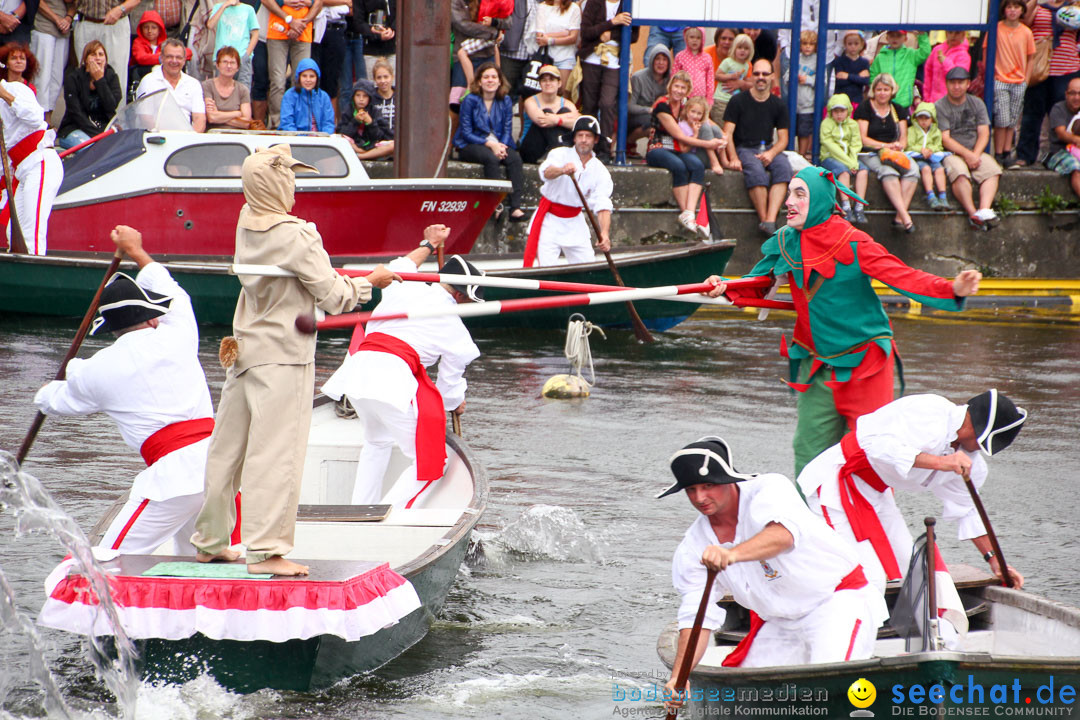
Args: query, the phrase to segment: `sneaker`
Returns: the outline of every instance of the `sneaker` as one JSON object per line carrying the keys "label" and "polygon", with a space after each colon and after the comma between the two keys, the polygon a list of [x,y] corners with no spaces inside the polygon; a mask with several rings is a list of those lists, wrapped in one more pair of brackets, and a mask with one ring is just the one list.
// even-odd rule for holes
{"label": "sneaker", "polygon": [[973,228],[979,230],[988,230],[990,229],[983,219],[978,216],[978,213],[968,216],[969,225]]}
{"label": "sneaker", "polygon": [[845,219],[850,219],[852,216],[852,210],[850,204],[846,204],[841,206],[841,217]]}
{"label": "sneaker", "polygon": [[930,209],[936,211],[941,209],[939,200],[935,194],[929,193],[926,197],[926,201]]}
{"label": "sneaker", "polygon": [[853,211],[853,217],[852,222],[857,225],[864,225],[868,224],[868,218],[867,220],[862,204],[854,206]]}
{"label": "sneaker", "polygon": [[951,212],[952,208],[949,202],[946,194],[943,192],[938,195],[938,210],[945,212]]}
{"label": "sneaker", "polygon": [[1009,169],[1015,167],[1018,161],[1014,153],[1007,153],[1002,156],[999,162],[1004,169]]}
{"label": "sneaker", "polygon": [[711,231],[710,227],[707,223],[706,225],[696,225],[696,231],[698,235],[702,240],[708,240],[711,236]]}
{"label": "sneaker", "polygon": [[1000,219],[992,209],[979,209],[974,215],[977,218],[985,225],[989,227],[993,227],[999,223]]}
{"label": "sneaker", "polygon": [[694,210],[686,210],[679,213],[678,220],[681,226],[686,229],[695,234],[697,233],[697,225]]}
{"label": "sneaker", "polygon": [[770,237],[774,234],[776,230],[776,226],[775,222],[765,221],[759,223],[759,229],[766,237]]}

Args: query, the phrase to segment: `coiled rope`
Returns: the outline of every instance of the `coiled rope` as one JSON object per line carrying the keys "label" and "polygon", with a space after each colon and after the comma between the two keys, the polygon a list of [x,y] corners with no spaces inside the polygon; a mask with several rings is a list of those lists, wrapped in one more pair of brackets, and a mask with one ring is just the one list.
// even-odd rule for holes
{"label": "coiled rope", "polygon": [[[564,353],[571,366],[571,374],[579,378],[590,388],[595,382],[595,374],[589,340],[589,335],[595,330],[606,340],[606,335],[602,329],[588,321],[579,313],[574,313],[569,320]],[[586,380],[581,372],[587,366],[590,378]]]}

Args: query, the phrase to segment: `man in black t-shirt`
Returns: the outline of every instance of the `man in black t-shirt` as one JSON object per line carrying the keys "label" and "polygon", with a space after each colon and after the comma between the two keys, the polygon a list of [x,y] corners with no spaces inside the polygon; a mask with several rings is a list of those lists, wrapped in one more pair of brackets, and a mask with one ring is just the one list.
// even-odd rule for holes
{"label": "man in black t-shirt", "polygon": [[731,168],[743,172],[750,199],[759,217],[759,229],[767,236],[774,234],[776,217],[787,193],[787,185],[792,177],[791,168],[783,152],[788,143],[788,111],[785,103],[771,93],[772,63],[769,59],[759,59],[753,63],[752,74],[753,86],[749,92],[741,92],[732,97],[725,111],[723,133],[730,140],[726,150]]}
{"label": "man in black t-shirt", "polygon": [[1049,153],[1045,163],[1047,167],[1061,175],[1069,177],[1074,194],[1080,197],[1080,161],[1068,150],[1069,145],[1080,145],[1080,128],[1074,120],[1080,112],[1080,77],[1069,80],[1066,90],[1065,99],[1054,105],[1050,112],[1050,134]]}

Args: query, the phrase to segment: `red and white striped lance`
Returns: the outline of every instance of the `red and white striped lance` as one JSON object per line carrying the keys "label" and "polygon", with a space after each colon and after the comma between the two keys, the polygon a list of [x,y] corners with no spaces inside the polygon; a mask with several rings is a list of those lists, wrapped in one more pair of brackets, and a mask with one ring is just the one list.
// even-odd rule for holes
{"label": "red and white striped lance", "polygon": [[[612,291],[580,293],[547,297],[525,298],[448,306],[425,308],[399,313],[358,312],[331,316],[317,322],[310,316],[299,316],[296,321],[297,328],[302,332],[340,328],[350,328],[360,323],[379,320],[428,318],[444,316],[476,317],[554,308],[593,305],[655,299],[668,299],[681,295],[699,294],[713,289],[713,284],[703,283],[624,289]],[[754,300],[755,307],[770,307],[790,309],[792,304],[781,301]],[[475,276],[466,276],[471,280]]]}
{"label": "red and white striped lance", "polygon": [[[435,282],[453,285],[473,285],[508,289],[550,291],[572,293],[591,293],[620,292],[636,289],[615,285],[501,277],[489,275],[480,276],[417,272],[413,273],[403,272],[398,274],[404,281]],[[794,310],[793,304],[771,302],[766,305],[756,299],[741,299],[733,302],[724,298],[710,298],[702,296],[675,295],[654,299],[718,305],[745,307],[764,307]],[[229,271],[235,275],[253,275],[275,277],[292,277],[293,273],[275,266],[246,264],[232,264]],[[766,277],[726,280],[728,287],[769,287],[773,281]],[[368,276],[373,270],[335,268],[339,274],[354,277]]]}

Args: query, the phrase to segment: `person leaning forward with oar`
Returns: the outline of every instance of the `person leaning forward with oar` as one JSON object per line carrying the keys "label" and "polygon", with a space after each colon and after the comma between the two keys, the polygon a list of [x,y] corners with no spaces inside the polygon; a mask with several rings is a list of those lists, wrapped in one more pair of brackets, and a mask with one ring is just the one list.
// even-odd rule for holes
{"label": "person leaning forward with oar", "polygon": [[[810,462],[796,480],[813,512],[824,518],[840,534],[856,543],[868,579],[883,590],[886,580],[901,579],[907,572],[912,552],[913,538],[896,502],[895,491],[930,492],[943,502],[943,519],[957,521],[959,539],[970,539],[995,574],[1002,578],[1002,569],[964,478],[965,474],[979,488],[988,477],[985,458],[1006,449],[1020,432],[1028,413],[993,388],[959,405],[935,394],[920,394],[900,398],[858,419],[855,430]],[[967,631],[967,621],[962,604],[940,555],[937,560],[937,606],[949,624],[945,636],[947,647],[955,634]],[[1016,588],[1023,587],[1023,576],[1011,567],[1007,569]]]}
{"label": "person leaning forward with oar", "polygon": [[[894,364],[899,365],[891,325],[871,282],[876,279],[917,302],[942,310],[961,311],[967,297],[977,292],[981,274],[975,270],[963,270],[953,281],[911,268],[838,214],[837,192],[846,194],[858,202],[866,203],[834,179],[831,172],[812,165],[800,171],[789,183],[787,226],[781,228],[761,246],[764,256],[746,277],[769,276],[789,285],[797,314],[791,347],[782,341],[781,354],[792,362],[792,375],[788,384],[799,393],[794,444],[796,476],[815,456],[840,441],[845,432],[854,429],[855,419],[892,401],[894,390]],[[768,289],[729,288],[717,275],[706,280],[717,284],[710,297],[725,295],[730,299],[766,296]]]}
{"label": "person leaning forward with oar", "polygon": [[335,271],[315,226],[289,214],[295,202],[295,172],[316,170],[292,157],[289,145],[281,144],[259,149],[244,160],[241,173],[245,201],[237,223],[235,263],[275,265],[292,273],[290,277],[243,276],[233,323],[235,342],[218,408],[218,421],[212,436],[206,470],[206,501],[196,521],[196,531],[192,539],[200,562],[237,560],[239,554],[230,548],[230,537],[235,521],[235,495],[241,490],[241,542],[245,545],[248,572],[287,575],[308,574],[308,568],[285,558],[293,546],[300,487],[310,425],[314,387],[315,335],[297,332],[294,321],[298,314],[312,315],[316,306],[332,314],[346,311],[370,299],[372,286],[383,288],[398,276],[381,266],[365,278],[344,277]]}
{"label": "person leaning forward with oar", "polygon": [[[710,630],[722,627],[727,612],[714,603],[726,594],[752,613],[747,635],[722,662],[725,667],[754,667],[831,662],[870,658],[879,626],[889,617],[882,592],[867,582],[853,546],[828,527],[822,519],[812,514],[787,478],[777,473],[747,474],[736,471],[731,451],[726,441],[712,435],[691,443],[673,455],[669,463],[676,481],[657,497],[662,497],[683,491],[700,514],[685,534],[674,555],[672,573],[674,586],[683,598],[678,611],[679,643],[671,678],[664,688],[669,697],[690,689],[675,687],[676,670],[683,663],[694,617],[706,584],[707,569],[719,570],[701,626]],[[691,668],[698,663],[711,643],[712,632],[702,633],[693,651]],[[678,699],[668,703],[669,708],[682,704]]]}
{"label": "person leaning forward with oar", "polygon": [[555,147],[538,169],[543,181],[540,191],[541,199],[530,225],[523,266],[531,268],[536,261],[541,266],[557,265],[561,253],[570,264],[591,262],[596,258],[583,210],[582,201],[574,185],[574,178],[598,221],[597,248],[604,253],[611,249],[609,233],[613,205],[611,199],[613,184],[609,171],[593,152],[600,135],[600,124],[593,116],[583,115],[574,124],[573,147]]}

